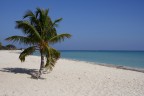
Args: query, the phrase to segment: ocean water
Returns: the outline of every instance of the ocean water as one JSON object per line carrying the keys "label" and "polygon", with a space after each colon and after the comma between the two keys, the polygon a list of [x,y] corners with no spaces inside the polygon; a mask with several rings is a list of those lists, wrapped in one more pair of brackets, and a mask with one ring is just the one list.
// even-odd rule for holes
{"label": "ocean water", "polygon": [[[140,68],[144,69],[144,51],[80,51],[76,50],[78,51],[70,50],[72,51],[61,51],[61,58],[76,60],[90,62],[101,64],[108,64],[116,66],[122,66],[136,68]],[[39,55],[39,53],[35,53],[35,55]]]}

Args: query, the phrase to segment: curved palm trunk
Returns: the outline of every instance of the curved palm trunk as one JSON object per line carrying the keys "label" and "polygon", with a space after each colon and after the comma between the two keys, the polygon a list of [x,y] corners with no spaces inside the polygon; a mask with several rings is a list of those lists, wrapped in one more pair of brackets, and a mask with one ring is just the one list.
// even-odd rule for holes
{"label": "curved palm trunk", "polygon": [[43,70],[45,66],[44,63],[44,55],[42,51],[43,50],[40,50],[41,58],[41,62],[39,72],[39,77],[41,77],[42,73]]}

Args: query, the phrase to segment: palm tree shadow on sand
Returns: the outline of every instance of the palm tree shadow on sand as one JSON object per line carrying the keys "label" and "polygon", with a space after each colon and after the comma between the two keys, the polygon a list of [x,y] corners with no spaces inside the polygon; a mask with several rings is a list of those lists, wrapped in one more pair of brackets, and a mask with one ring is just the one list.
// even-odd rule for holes
{"label": "palm tree shadow on sand", "polygon": [[37,69],[33,69],[19,68],[2,68],[2,70],[0,70],[2,72],[7,72],[17,74],[26,74],[31,75],[31,79],[46,79],[44,78],[40,77],[42,78],[37,77],[38,70]]}

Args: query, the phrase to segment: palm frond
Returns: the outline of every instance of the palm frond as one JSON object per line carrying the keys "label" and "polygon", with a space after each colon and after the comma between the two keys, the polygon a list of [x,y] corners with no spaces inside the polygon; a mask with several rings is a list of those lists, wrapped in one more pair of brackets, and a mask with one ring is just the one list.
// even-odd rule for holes
{"label": "palm frond", "polygon": [[35,46],[31,46],[33,47],[30,47],[26,49],[20,54],[19,58],[21,61],[22,62],[23,62],[25,61],[25,57],[32,54],[36,49]]}
{"label": "palm frond", "polygon": [[38,17],[38,16],[42,14],[41,11],[43,9],[41,9],[37,7],[36,10],[36,12],[35,12],[37,19]]}
{"label": "palm frond", "polygon": [[52,71],[53,70],[53,66],[54,68],[57,60],[54,58],[47,58],[46,64],[45,67],[47,70]]}
{"label": "palm frond", "polygon": [[45,12],[45,16],[48,16],[49,10],[50,9],[46,9]]}
{"label": "palm frond", "polygon": [[49,43],[53,44],[59,42],[64,41],[65,38],[70,38],[72,36],[69,34],[62,34],[55,36],[50,39],[49,42]]}
{"label": "palm frond", "polygon": [[57,27],[57,22],[58,24],[61,20],[62,22],[62,18],[60,18],[58,19],[53,22],[53,26],[56,25]]}
{"label": "palm frond", "polygon": [[30,21],[33,26],[34,24],[34,26],[38,24],[39,26],[39,23],[34,13],[30,10],[29,9],[23,17],[24,18],[29,18],[29,22]]}
{"label": "palm frond", "polygon": [[56,62],[60,57],[60,52],[55,49],[51,47],[48,47],[48,48],[47,52],[48,50],[46,57],[46,61],[47,59],[45,67],[49,70],[52,71],[53,67],[55,66]]}
{"label": "palm frond", "polygon": [[61,58],[60,57],[60,52],[55,49],[51,47],[49,47],[50,57],[57,59]]}
{"label": "palm frond", "polygon": [[31,25],[28,21],[16,21],[16,25],[17,23],[16,28],[22,29],[25,34],[30,35],[28,34],[33,34],[33,36],[37,38],[39,40],[41,40],[41,38],[38,32],[35,28],[35,27]]}
{"label": "palm frond", "polygon": [[31,10],[28,10],[24,16],[22,17],[25,18],[35,16]]}
{"label": "palm frond", "polygon": [[36,43],[34,42],[36,41],[32,40],[32,38],[21,36],[12,36],[5,39],[5,40],[9,41],[18,42],[20,45],[22,43],[26,45],[31,44],[29,45],[34,44]]}
{"label": "palm frond", "polygon": [[44,25],[46,17],[48,16],[46,15],[45,14],[49,11],[42,10],[44,9],[37,8],[36,15],[37,19],[38,18],[42,25]]}
{"label": "palm frond", "polygon": [[[62,20],[62,18],[60,18],[56,20],[53,22],[52,22],[50,17],[48,16],[47,15],[46,24],[45,22],[47,34],[51,34],[48,36],[53,36],[57,35],[56,28],[54,28],[58,26],[58,24],[56,24]],[[53,33],[55,35],[50,35]]]}

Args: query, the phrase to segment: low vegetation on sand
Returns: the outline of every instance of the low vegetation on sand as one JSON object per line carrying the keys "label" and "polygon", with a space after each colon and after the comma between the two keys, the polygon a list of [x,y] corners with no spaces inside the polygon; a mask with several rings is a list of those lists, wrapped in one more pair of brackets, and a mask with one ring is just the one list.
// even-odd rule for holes
{"label": "low vegetation on sand", "polygon": [[0,41],[0,50],[16,50],[17,49],[15,45],[9,44],[5,46],[4,47]]}

